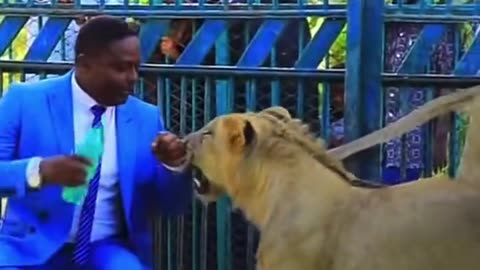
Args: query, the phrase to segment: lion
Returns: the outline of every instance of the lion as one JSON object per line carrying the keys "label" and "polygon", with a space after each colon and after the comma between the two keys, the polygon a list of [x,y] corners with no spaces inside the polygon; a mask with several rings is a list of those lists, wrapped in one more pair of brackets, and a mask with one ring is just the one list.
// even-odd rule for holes
{"label": "lion", "polygon": [[[449,270],[453,269],[474,270],[480,265],[480,192],[477,178],[466,179],[470,174],[458,175],[459,181],[452,181],[447,175],[438,175],[432,178],[393,186],[356,186],[351,184],[356,178],[342,166],[341,159],[356,152],[399,135],[437,115],[453,110],[465,108],[466,103],[477,104],[475,97],[480,92],[469,89],[436,99],[436,104],[429,103],[406,117],[409,121],[387,127],[375,133],[362,142],[368,147],[359,146],[354,142],[329,151],[311,135],[300,121],[292,118],[284,108],[275,107],[256,113],[235,113],[219,116],[199,130],[188,135],[185,139],[189,149],[191,165],[205,176],[196,184],[203,187],[198,192],[202,200],[213,201],[226,194],[231,198],[234,206],[242,210],[246,218],[259,229],[261,236],[257,253],[257,268],[263,270],[407,270]],[[469,140],[473,140],[469,132],[462,166],[465,172],[468,159],[474,160],[475,153],[469,154],[468,147],[473,145]],[[471,129],[475,128],[475,114],[472,110]]]}

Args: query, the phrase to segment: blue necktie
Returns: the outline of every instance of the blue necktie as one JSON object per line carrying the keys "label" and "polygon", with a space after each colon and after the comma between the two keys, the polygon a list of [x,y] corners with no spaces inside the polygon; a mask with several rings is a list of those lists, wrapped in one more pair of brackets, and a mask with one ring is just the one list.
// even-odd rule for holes
{"label": "blue necktie", "polygon": [[[87,262],[89,257],[90,241],[95,210],[95,205],[97,196],[100,177],[101,165],[101,158],[100,158],[93,177],[90,179],[86,196],[84,200],[79,219],[79,224],[77,232],[75,248],[73,254],[73,262],[78,266],[83,266]],[[96,105],[91,108],[94,118],[92,125],[92,129],[103,129],[101,118],[106,109],[105,107]]]}

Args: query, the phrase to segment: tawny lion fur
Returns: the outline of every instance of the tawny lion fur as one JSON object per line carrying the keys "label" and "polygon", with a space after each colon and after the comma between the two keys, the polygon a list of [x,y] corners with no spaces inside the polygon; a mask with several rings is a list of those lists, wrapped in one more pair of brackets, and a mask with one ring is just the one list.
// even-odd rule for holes
{"label": "tawny lion fur", "polygon": [[443,175],[395,186],[372,189],[354,187],[349,182],[353,176],[343,168],[340,160],[354,153],[379,143],[387,141],[437,116],[452,110],[464,110],[471,115],[469,130],[480,130],[480,103],[477,97],[480,89],[467,89],[437,99],[428,103],[397,122],[366,137],[329,151],[308,134],[308,129],[290,117],[287,111],[279,107],[271,108],[258,113],[237,113],[217,117],[200,130],[189,135],[186,140],[190,148],[192,165],[201,170],[208,180],[210,187],[202,197],[213,201],[224,193],[228,194],[236,207],[240,208],[248,219],[259,228],[261,235],[257,256],[258,269],[268,270],[477,270],[480,266],[480,165],[480,138],[473,132],[468,132],[465,148],[456,182]]}

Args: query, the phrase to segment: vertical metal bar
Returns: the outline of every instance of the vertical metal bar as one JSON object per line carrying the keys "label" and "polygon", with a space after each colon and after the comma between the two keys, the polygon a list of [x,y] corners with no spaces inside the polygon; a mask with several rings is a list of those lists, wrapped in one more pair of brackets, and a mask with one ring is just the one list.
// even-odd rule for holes
{"label": "vertical metal bar", "polygon": [[[208,264],[207,256],[207,252],[209,247],[208,238],[208,226],[209,222],[208,217],[208,213],[209,209],[208,206],[202,204],[202,209],[200,217],[200,237],[199,254],[199,258],[198,262],[199,266],[199,270],[207,270],[207,262]],[[207,123],[213,116],[211,114],[212,110],[212,106],[211,102],[212,98],[212,82],[210,77],[206,77],[204,87],[204,94],[203,123]]]}
{"label": "vertical metal bar", "polygon": [[[163,254],[164,254],[163,249],[164,249],[163,242],[163,226],[162,218],[154,217],[157,219],[153,221],[155,227],[154,228],[154,247],[155,255],[153,259],[153,268],[156,270],[160,270],[162,266],[162,260],[164,259]],[[156,77],[156,85],[157,93],[156,91],[157,101],[157,105],[160,109],[160,113],[165,117],[165,91],[162,77]],[[164,121],[167,119],[163,116]]]}
{"label": "vertical metal bar", "polygon": [[246,84],[246,96],[246,111],[255,111],[257,108],[257,80],[255,79],[247,79]]}
{"label": "vertical metal bar", "polygon": [[141,77],[137,82],[134,89],[134,95],[138,97],[140,99],[144,99],[145,95],[145,82],[143,77]]}
{"label": "vertical metal bar", "polygon": [[[174,269],[184,269],[184,246],[185,240],[184,242],[185,230],[185,216],[180,216],[175,219],[176,225],[176,243],[175,264]],[[179,101],[180,108],[179,131],[180,135],[185,135],[187,128],[187,104],[186,106],[187,100],[187,79],[185,76],[181,76],[180,81],[180,103]]]}
{"label": "vertical metal bar", "polygon": [[175,262],[174,269],[182,270],[185,269],[184,266],[184,258],[183,254],[184,246],[184,240],[185,220],[184,216],[180,216],[175,219],[176,225],[176,243]]}
{"label": "vertical metal bar", "polygon": [[[174,238],[175,230],[175,218],[167,218],[166,223],[167,223],[166,227],[167,239],[166,247],[167,251],[167,270],[175,270],[175,251],[174,245],[175,237]],[[172,127],[172,108],[171,104],[172,98],[172,81],[169,77],[165,77],[165,108],[165,116],[166,128],[169,129]],[[166,59],[166,63],[168,64],[168,59]]]}
{"label": "vertical metal bar", "polygon": [[171,111],[172,110],[171,105],[171,91],[171,82],[170,78],[166,77],[164,78],[165,98],[165,106],[164,104],[165,110],[165,120],[166,128],[170,128],[172,126]]}
{"label": "vertical metal bar", "polygon": [[166,121],[166,116],[165,118],[166,111],[165,88],[164,81],[162,77],[158,76],[156,79],[156,84],[157,94],[156,92],[157,98],[157,106],[159,107],[163,117],[164,121]]}
{"label": "vertical metal bar", "polygon": [[[404,134],[401,138],[401,152],[400,171],[400,176],[399,174],[400,179],[395,179],[398,181],[405,179],[406,175],[407,157],[405,153],[407,149],[406,148],[407,134]],[[410,110],[409,107],[409,100],[410,96],[413,91],[413,89],[409,88],[404,88],[398,92],[400,103],[400,113],[408,112]]]}
{"label": "vertical metal bar", "polygon": [[[435,170],[433,162],[435,152],[432,146],[435,140],[434,139],[435,134],[436,126],[433,121],[430,121],[421,127],[421,136],[423,136],[422,144],[422,149],[424,150],[423,161],[424,168],[423,169],[423,173],[424,177],[431,177]],[[435,95],[434,91],[439,89],[435,89],[431,87],[423,88],[424,94],[424,103],[425,103],[433,99]],[[431,66],[433,64],[428,60],[426,69],[429,74],[432,69]],[[435,122],[439,122],[434,120]]]}
{"label": "vertical metal bar", "polygon": [[[198,270],[199,265],[198,264],[198,252],[199,248],[198,245],[199,232],[198,216],[201,215],[201,211],[197,211],[200,205],[195,198],[192,202],[192,212],[191,217],[192,227],[191,236],[192,234],[191,249],[191,270]],[[197,78],[193,78],[191,88],[191,109],[190,113],[192,121],[191,126],[191,130],[194,131],[197,129],[197,115],[196,113],[198,104],[197,103],[197,82],[198,84]]]}
{"label": "vertical metal bar", "polygon": [[[254,237],[255,239],[256,228],[251,224],[247,221],[245,221],[247,229],[246,230],[246,241],[245,264],[246,270],[253,270],[255,266],[255,253],[254,255],[255,248]],[[246,98],[246,111],[254,111],[258,109],[264,109],[262,108],[257,108],[258,106],[257,95],[258,97],[258,80],[254,78],[247,79]],[[244,48],[247,48],[251,40],[252,36],[252,20],[248,20],[245,24],[244,43]],[[272,66],[275,66],[275,51],[273,46],[271,53],[271,62]],[[275,80],[271,82],[272,92],[274,88],[277,83],[278,85],[278,80]],[[274,8],[278,5],[278,1],[273,0]],[[261,1],[255,0],[256,5]]]}
{"label": "vertical metal bar", "polygon": [[187,125],[186,119],[187,115],[187,108],[186,104],[187,100],[187,78],[184,76],[181,77],[180,88],[180,132],[183,136],[186,133]]}
{"label": "vertical metal bar", "polygon": [[167,221],[167,254],[168,252],[167,259],[167,269],[170,270],[174,270],[175,268],[174,261],[175,263],[174,254],[174,239],[175,241],[174,234],[174,220],[170,218]]}
{"label": "vertical metal bar", "polygon": [[[423,137],[423,148],[425,153],[423,157],[424,163],[424,167],[423,171],[424,177],[428,177],[432,176],[435,168],[433,163],[434,157],[434,153],[432,144],[435,142],[434,135],[435,137],[435,129],[432,121],[427,122],[421,129]],[[427,102],[433,99],[434,95],[434,89],[430,88],[424,88],[424,102]],[[440,150],[442,149],[437,149]]]}
{"label": "vertical metal bar", "polygon": [[[223,197],[216,203],[217,209],[216,217],[217,219],[217,270],[230,270],[232,266],[231,263],[231,243],[230,228],[230,201],[228,197]],[[217,114],[219,115],[231,112],[232,108],[231,99],[233,95],[232,94],[233,89],[229,80],[216,80],[216,102]],[[224,31],[220,36],[215,45],[216,59],[216,65],[226,65],[230,64],[230,55],[228,43],[228,31]]]}
{"label": "vertical metal bar", "polygon": [[[255,111],[257,108],[257,99],[256,101],[257,93],[257,79],[253,78],[248,78],[246,81],[246,95],[245,93],[246,101],[246,111]],[[251,38],[251,20],[249,20],[245,23],[244,36],[244,48],[248,48],[247,47],[250,42]],[[272,54],[275,52],[271,52]]]}
{"label": "vertical metal bar", "polygon": [[[383,0],[359,0],[355,1],[348,1],[347,10],[347,52],[346,75],[345,116],[345,139],[349,141],[371,132],[381,127],[382,113],[382,93],[381,81],[382,61],[383,7]],[[346,165],[361,178],[368,179],[379,179],[380,174],[381,154],[380,147],[377,146],[347,160]],[[364,154],[363,158],[358,156]]]}
{"label": "vertical metal bar", "polygon": [[[450,128],[448,144],[448,160],[447,169],[448,174],[453,180],[456,175],[462,151],[464,138],[459,135],[466,135],[461,133],[461,128],[465,128],[466,123],[461,122],[465,119],[462,114],[452,112],[450,119]],[[454,59],[454,63],[458,65],[461,55],[463,46],[460,31],[454,31],[454,50],[455,54]],[[452,0],[448,0],[447,5],[450,3],[451,5]],[[463,25],[464,26],[469,23],[468,22]],[[473,36],[473,30],[472,33]]]}
{"label": "vertical metal bar", "polygon": [[206,123],[214,116],[212,114],[211,116],[212,109],[211,105],[212,106],[211,102],[212,98],[211,99],[212,91],[212,78],[208,77],[205,80],[205,84],[204,103],[204,115],[203,122]]}
{"label": "vertical metal bar", "polygon": [[[281,86],[280,81],[278,78],[274,78],[271,83],[271,105],[280,105],[281,101]],[[276,47],[272,45],[272,49],[270,55],[271,55],[270,59],[272,68],[273,67],[277,67],[277,54]]]}
{"label": "vertical metal bar", "polygon": [[420,13],[424,13],[425,10],[428,4],[427,5],[426,0],[422,0],[418,1],[420,2]]}
{"label": "vertical metal bar", "polygon": [[[296,116],[301,119],[303,119],[306,114],[305,109],[305,102],[309,102],[305,100],[305,80],[303,79],[298,79],[297,82],[297,97]],[[302,55],[302,53],[304,45],[304,23],[307,23],[303,21],[298,23],[298,30],[297,30],[299,34],[297,42],[298,42],[298,56]],[[310,89],[307,91],[314,91],[314,89]]]}
{"label": "vertical metal bar", "polygon": [[320,135],[325,141],[329,143],[331,138],[331,128],[330,124],[331,120],[330,109],[331,105],[330,101],[331,97],[331,84],[327,83],[323,83],[322,86],[321,100],[320,105],[321,103],[321,131]]}

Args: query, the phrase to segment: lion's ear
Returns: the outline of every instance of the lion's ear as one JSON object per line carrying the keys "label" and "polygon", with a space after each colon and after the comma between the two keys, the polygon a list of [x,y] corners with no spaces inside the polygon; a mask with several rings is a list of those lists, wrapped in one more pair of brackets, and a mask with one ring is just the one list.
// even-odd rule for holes
{"label": "lion's ear", "polygon": [[281,121],[289,120],[292,119],[291,115],[288,111],[288,110],[283,107],[279,106],[274,106],[267,108],[259,112],[259,114],[266,114],[274,117]]}
{"label": "lion's ear", "polygon": [[225,126],[228,138],[228,142],[232,150],[236,152],[240,152],[244,151],[246,147],[250,146],[255,140],[256,136],[256,132],[251,122],[245,119],[232,118],[225,120]]}
{"label": "lion's ear", "polygon": [[245,123],[243,131],[243,135],[245,143],[243,143],[247,146],[251,145],[254,141],[256,136],[256,132],[253,126],[250,121],[246,120]]}

